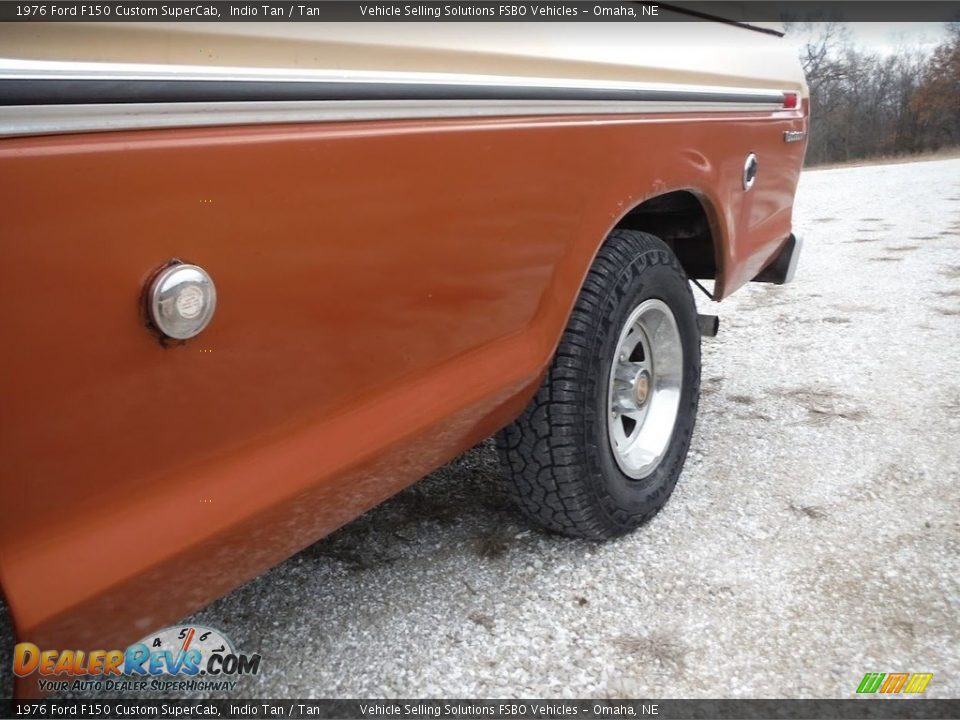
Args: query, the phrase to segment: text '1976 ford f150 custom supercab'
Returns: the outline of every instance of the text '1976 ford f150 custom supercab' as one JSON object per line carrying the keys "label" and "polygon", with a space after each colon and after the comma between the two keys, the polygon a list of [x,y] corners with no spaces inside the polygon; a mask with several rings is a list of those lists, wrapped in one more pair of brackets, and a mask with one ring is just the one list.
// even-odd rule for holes
{"label": "text '1976 ford f150 custom supercab'", "polygon": [[111,23],[19,23],[0,26],[0,285],[12,304],[4,316],[0,498],[0,580],[18,639],[44,647],[120,647],[185,616],[324,536],[491,435],[495,434],[509,491],[525,514],[551,531],[599,540],[629,532],[661,509],[676,484],[690,444],[700,390],[700,335],[716,332],[716,318],[697,314],[690,280],[710,280],[717,301],[751,281],[786,282],[800,249],[791,227],[792,206],[807,140],[809,96],[794,50],[775,30],[738,23],[689,21],[674,23],[478,23]]}

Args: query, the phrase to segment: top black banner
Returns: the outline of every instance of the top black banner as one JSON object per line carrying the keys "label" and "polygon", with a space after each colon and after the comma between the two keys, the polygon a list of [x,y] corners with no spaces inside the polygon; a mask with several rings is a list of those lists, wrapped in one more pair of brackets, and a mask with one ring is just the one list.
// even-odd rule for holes
{"label": "top black banner", "polygon": [[842,720],[933,720],[957,718],[960,701],[927,699],[912,700],[864,698],[836,700],[610,700],[474,700],[402,699],[380,700],[250,700],[122,700],[112,699],[9,701],[0,700],[0,717],[46,720],[57,718],[68,720],[109,720],[134,717],[179,720],[190,718],[313,718],[325,720],[494,720],[498,718],[517,720],[603,720],[628,718],[666,720],[767,720],[819,720],[823,718]]}
{"label": "top black banner", "polygon": [[765,0],[732,3],[717,1],[655,3],[648,2],[537,0],[525,2],[497,2],[492,0],[399,2],[394,0],[322,0],[318,2],[251,0],[174,0],[163,2],[127,0],[82,2],[73,0],[51,0],[35,2],[0,1],[0,22],[247,22],[668,22],[718,20],[743,23],[788,21],[893,22],[937,22],[960,21],[960,1],[930,1],[796,0],[778,2]]}

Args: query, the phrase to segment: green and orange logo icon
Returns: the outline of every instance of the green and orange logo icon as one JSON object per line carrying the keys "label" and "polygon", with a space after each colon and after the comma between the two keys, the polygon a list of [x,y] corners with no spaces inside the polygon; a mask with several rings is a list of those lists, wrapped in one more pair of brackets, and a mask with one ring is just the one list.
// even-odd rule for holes
{"label": "green and orange logo icon", "polygon": [[866,673],[860,683],[856,692],[860,694],[918,694],[923,692],[933,677],[933,673],[904,673]]}

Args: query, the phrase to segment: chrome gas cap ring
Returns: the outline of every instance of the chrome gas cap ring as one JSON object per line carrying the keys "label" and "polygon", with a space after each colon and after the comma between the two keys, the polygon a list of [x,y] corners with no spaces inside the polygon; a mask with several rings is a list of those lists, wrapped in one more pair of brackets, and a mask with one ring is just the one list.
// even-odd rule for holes
{"label": "chrome gas cap ring", "polygon": [[160,332],[172,339],[185,340],[194,337],[204,330],[212,319],[216,306],[217,295],[215,286],[209,274],[199,266],[185,263],[174,263],[160,271],[151,284],[148,294],[148,311],[152,322]]}
{"label": "chrome gas cap ring", "polygon": [[744,163],[742,180],[744,191],[749,191],[753,186],[757,176],[759,163],[756,154],[752,152],[747,155]]}

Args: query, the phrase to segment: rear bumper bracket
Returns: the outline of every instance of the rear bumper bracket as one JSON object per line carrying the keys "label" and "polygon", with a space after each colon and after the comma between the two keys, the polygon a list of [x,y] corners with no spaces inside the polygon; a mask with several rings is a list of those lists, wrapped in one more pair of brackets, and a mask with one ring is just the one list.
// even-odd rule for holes
{"label": "rear bumper bracket", "polygon": [[752,281],[757,282],[781,284],[792,282],[795,273],[802,245],[801,239],[795,235],[791,234],[778,253],[771,261]]}

